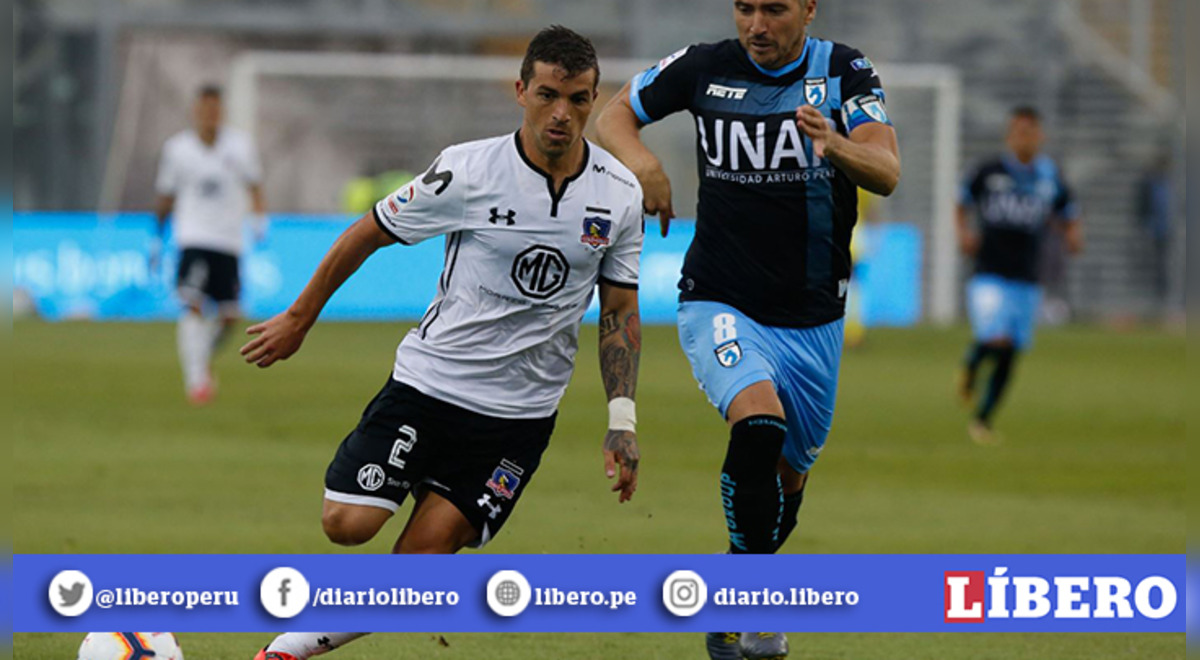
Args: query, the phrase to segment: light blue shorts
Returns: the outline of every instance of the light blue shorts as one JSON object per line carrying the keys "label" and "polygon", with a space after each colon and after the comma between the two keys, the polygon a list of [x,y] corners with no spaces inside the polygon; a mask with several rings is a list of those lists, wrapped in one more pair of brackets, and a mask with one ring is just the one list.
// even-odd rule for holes
{"label": "light blue shorts", "polygon": [[681,345],[691,364],[694,376],[710,401],[724,417],[736,395],[754,383],[767,381],[772,383],[783,405],[788,428],[783,454],[795,471],[805,473],[812,467],[823,448],[832,424],[844,330],[843,320],[812,328],[786,328],[761,325],[729,305],[706,301],[689,301],[679,304],[678,327]]}
{"label": "light blue shorts", "polygon": [[1016,349],[1023,350],[1031,346],[1042,297],[1042,290],[1037,284],[982,273],[972,278],[967,287],[969,314],[975,340],[981,344],[1008,339]]}

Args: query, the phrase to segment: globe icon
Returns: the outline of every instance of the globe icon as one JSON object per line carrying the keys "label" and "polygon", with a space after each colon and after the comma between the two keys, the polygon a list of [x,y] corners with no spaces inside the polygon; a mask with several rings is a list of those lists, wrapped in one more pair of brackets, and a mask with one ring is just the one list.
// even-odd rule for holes
{"label": "globe icon", "polygon": [[521,594],[520,586],[514,581],[510,580],[505,580],[496,585],[495,591],[495,597],[498,603],[503,606],[508,607],[514,606],[519,602]]}

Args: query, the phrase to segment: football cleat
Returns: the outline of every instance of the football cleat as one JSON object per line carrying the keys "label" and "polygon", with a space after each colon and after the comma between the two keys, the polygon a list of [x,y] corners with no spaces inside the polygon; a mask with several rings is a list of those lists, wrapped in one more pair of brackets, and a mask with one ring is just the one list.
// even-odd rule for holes
{"label": "football cleat", "polygon": [[783,660],[788,655],[789,649],[786,635],[782,633],[742,633],[740,637],[740,648],[742,656],[747,660]]}
{"label": "football cleat", "polygon": [[973,419],[968,425],[968,435],[975,444],[982,446],[997,446],[1003,443],[1003,439],[1001,435],[990,428],[988,424],[978,419]]}
{"label": "football cleat", "polygon": [[743,660],[740,646],[740,633],[706,633],[706,646],[710,660]]}
{"label": "football cleat", "polygon": [[266,646],[260,650],[254,658],[254,660],[299,660],[294,656],[287,653],[275,651],[268,651]]}
{"label": "football cleat", "polygon": [[205,384],[190,389],[188,393],[188,401],[195,406],[203,406],[208,404],[213,400],[215,392],[211,385]]}

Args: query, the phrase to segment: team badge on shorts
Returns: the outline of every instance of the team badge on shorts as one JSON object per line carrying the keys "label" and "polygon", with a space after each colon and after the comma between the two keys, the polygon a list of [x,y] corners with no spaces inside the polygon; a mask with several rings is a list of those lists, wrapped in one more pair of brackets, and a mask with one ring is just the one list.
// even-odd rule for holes
{"label": "team badge on shorts", "polygon": [[367,491],[375,491],[380,489],[385,483],[385,474],[383,469],[379,465],[371,463],[363,466],[359,471],[357,476],[357,480],[360,487]]}
{"label": "team badge on shorts", "polygon": [[610,236],[612,225],[612,221],[603,219],[598,217],[590,217],[583,220],[583,233],[581,237],[581,242],[590,246],[594,249],[610,245]]}
{"label": "team badge on shorts", "polygon": [[740,361],[742,357],[742,353],[739,342],[735,340],[721,345],[716,348],[715,352],[718,362],[724,367],[731,368],[737,365]]}
{"label": "team badge on shorts", "polygon": [[805,98],[809,105],[816,107],[820,107],[826,102],[828,95],[826,78],[819,78],[815,79],[805,79],[804,92]]}
{"label": "team badge on shorts", "polygon": [[504,458],[496,468],[486,485],[496,496],[511,500],[515,495],[515,491],[520,483],[520,476],[524,474],[521,468]]}

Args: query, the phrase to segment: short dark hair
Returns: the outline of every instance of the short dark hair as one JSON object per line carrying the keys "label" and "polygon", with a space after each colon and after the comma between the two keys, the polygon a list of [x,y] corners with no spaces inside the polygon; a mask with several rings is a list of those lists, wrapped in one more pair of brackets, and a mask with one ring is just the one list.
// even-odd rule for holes
{"label": "short dark hair", "polygon": [[533,75],[535,62],[541,62],[551,64],[564,69],[568,78],[572,78],[591,69],[596,70],[596,83],[599,84],[600,72],[596,52],[590,40],[568,28],[558,25],[553,25],[540,31],[531,41],[527,49],[520,71],[520,76],[523,83],[528,84]]}
{"label": "short dark hair", "polygon": [[1035,122],[1040,123],[1042,118],[1040,111],[1036,108],[1028,105],[1014,107],[1010,114],[1013,119],[1026,119]]}
{"label": "short dark hair", "polygon": [[223,95],[223,91],[220,86],[213,84],[206,84],[199,88],[196,95],[197,99],[215,98],[215,99],[220,100]]}

